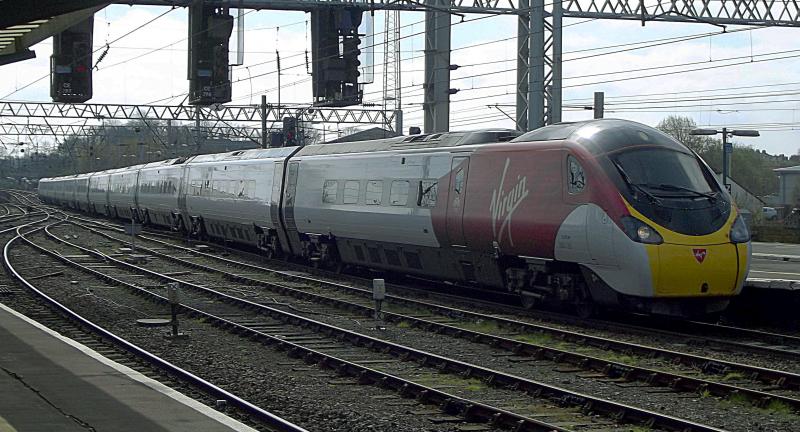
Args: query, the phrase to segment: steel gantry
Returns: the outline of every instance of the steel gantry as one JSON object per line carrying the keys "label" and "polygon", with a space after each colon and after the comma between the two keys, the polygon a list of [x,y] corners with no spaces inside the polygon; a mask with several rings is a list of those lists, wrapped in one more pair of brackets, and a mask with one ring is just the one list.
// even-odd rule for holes
{"label": "steel gantry", "polygon": [[[311,10],[315,8],[337,6],[426,12],[426,58],[424,114],[426,131],[443,131],[449,127],[449,84],[450,35],[449,22],[451,14],[510,14],[519,16],[518,39],[516,120],[518,129],[527,130],[560,121],[562,104],[561,89],[562,20],[567,18],[615,19],[642,21],[655,21],[725,25],[774,26],[800,27],[800,3],[794,0],[426,0],[240,0],[232,3],[226,0],[205,0],[210,3],[234,5],[244,8],[290,10]],[[114,3],[184,6],[189,4],[191,0],[121,0]]]}
{"label": "steel gantry", "polygon": [[[426,61],[424,114],[426,131],[445,131],[449,126],[450,66],[450,20],[453,14],[495,14],[514,15],[518,17],[518,41],[516,119],[518,129],[525,130],[560,121],[562,104],[561,89],[562,22],[564,18],[614,19],[619,20],[655,21],[725,25],[800,27],[800,4],[795,0],[204,0],[207,4],[238,8],[309,11],[322,7],[343,7],[379,10],[417,11],[426,13],[425,50]],[[186,120],[253,121],[261,119],[258,107],[222,107],[219,111],[195,107],[79,105],[73,107],[54,104],[17,104],[0,102],[0,116],[62,117],[79,118],[134,118]],[[278,121],[286,114],[300,117],[301,122],[380,123],[392,128],[395,112],[369,110],[316,108],[312,110],[272,107],[267,110],[270,121]],[[112,0],[107,3],[188,7],[194,0]],[[74,2],[74,10],[84,7],[81,2]]]}
{"label": "steel gantry", "polygon": [[261,122],[262,118],[269,122],[279,122],[285,117],[293,116],[302,122],[314,122],[356,124],[382,124],[392,128],[395,115],[394,111],[360,109],[307,107],[267,106],[264,110],[256,105],[239,106],[223,105],[209,107],[187,106],[115,104],[74,104],[0,101],[0,117],[55,118],[94,119],[201,121],[224,122]]}
{"label": "steel gantry", "polygon": [[[32,124],[0,123],[0,136],[60,136],[67,137],[71,136],[80,137],[100,136],[109,131],[119,130],[121,131],[133,129],[131,125],[90,125],[58,124],[40,123]],[[261,129],[252,127],[238,127],[218,125],[203,125],[198,127],[193,125],[170,126],[166,125],[151,125],[149,128],[150,132],[164,140],[171,135],[171,130],[186,129],[193,133],[198,133],[207,138],[247,139],[259,143],[261,139]]]}

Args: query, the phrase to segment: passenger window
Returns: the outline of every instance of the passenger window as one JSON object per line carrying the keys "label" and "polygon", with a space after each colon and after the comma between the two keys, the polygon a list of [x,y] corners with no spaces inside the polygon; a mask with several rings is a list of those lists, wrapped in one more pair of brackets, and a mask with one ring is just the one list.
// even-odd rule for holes
{"label": "passenger window", "polygon": [[406,205],[408,200],[409,186],[409,181],[401,180],[397,180],[392,182],[391,186],[390,195],[390,201],[391,205],[396,206],[402,206]]}
{"label": "passenger window", "polygon": [[350,181],[345,181],[344,189],[343,204],[357,204],[360,191],[360,182],[352,180]]}
{"label": "passenger window", "polygon": [[383,181],[379,180],[369,180],[367,184],[365,196],[365,203],[368,205],[379,205],[381,204],[383,189]]}
{"label": "passenger window", "polygon": [[331,204],[336,202],[336,198],[338,186],[338,182],[334,180],[327,180],[324,184],[323,191],[323,195],[322,199],[323,203],[331,203]]}
{"label": "passenger window", "polygon": [[421,207],[435,207],[436,205],[438,193],[438,181],[434,180],[421,180],[419,184],[417,201],[417,205]]}

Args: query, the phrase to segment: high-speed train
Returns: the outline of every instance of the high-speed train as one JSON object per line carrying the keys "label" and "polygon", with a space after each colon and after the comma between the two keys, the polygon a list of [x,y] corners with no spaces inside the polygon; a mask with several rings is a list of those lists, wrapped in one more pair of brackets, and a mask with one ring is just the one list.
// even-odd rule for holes
{"label": "high-speed train", "polygon": [[368,141],[240,151],[169,160],[113,170],[40,180],[39,195],[45,202],[115,218],[129,218],[198,235],[257,246],[268,256],[298,257],[325,266],[358,266],[457,282],[520,294],[526,305],[543,304],[573,308],[584,316],[603,306],[680,317],[721,311],[741,290],[748,272],[751,252],[749,232],[726,190],[719,184],[709,167],[691,150],[656,129],[630,121],[603,119],[547,126],[521,135],[507,130],[438,133]]}

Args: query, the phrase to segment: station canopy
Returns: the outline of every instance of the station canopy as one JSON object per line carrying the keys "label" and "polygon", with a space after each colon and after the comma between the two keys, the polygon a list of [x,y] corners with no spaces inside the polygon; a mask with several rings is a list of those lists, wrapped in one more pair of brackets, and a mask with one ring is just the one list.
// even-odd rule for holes
{"label": "station canopy", "polygon": [[35,54],[30,47],[58,33],[87,18],[103,7],[107,2],[95,0],[0,0],[0,65],[34,58]]}

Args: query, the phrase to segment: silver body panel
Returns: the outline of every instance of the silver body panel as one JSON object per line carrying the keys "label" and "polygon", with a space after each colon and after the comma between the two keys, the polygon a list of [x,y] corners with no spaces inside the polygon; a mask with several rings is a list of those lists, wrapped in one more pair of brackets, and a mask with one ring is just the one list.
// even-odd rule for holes
{"label": "silver body panel", "polygon": [[412,153],[384,151],[385,152],[335,155],[300,156],[291,160],[300,162],[294,204],[294,218],[298,232],[329,235],[339,239],[353,239],[439,248],[439,243],[434,234],[430,208],[417,206],[419,180],[425,179],[437,180],[449,172],[451,156],[449,152]]}
{"label": "silver body panel", "polygon": [[136,193],[139,215],[147,221],[162,226],[171,227],[173,223],[173,215],[179,214],[179,193],[183,170],[183,165],[179,164],[175,165],[176,159],[147,164],[139,170]]}

